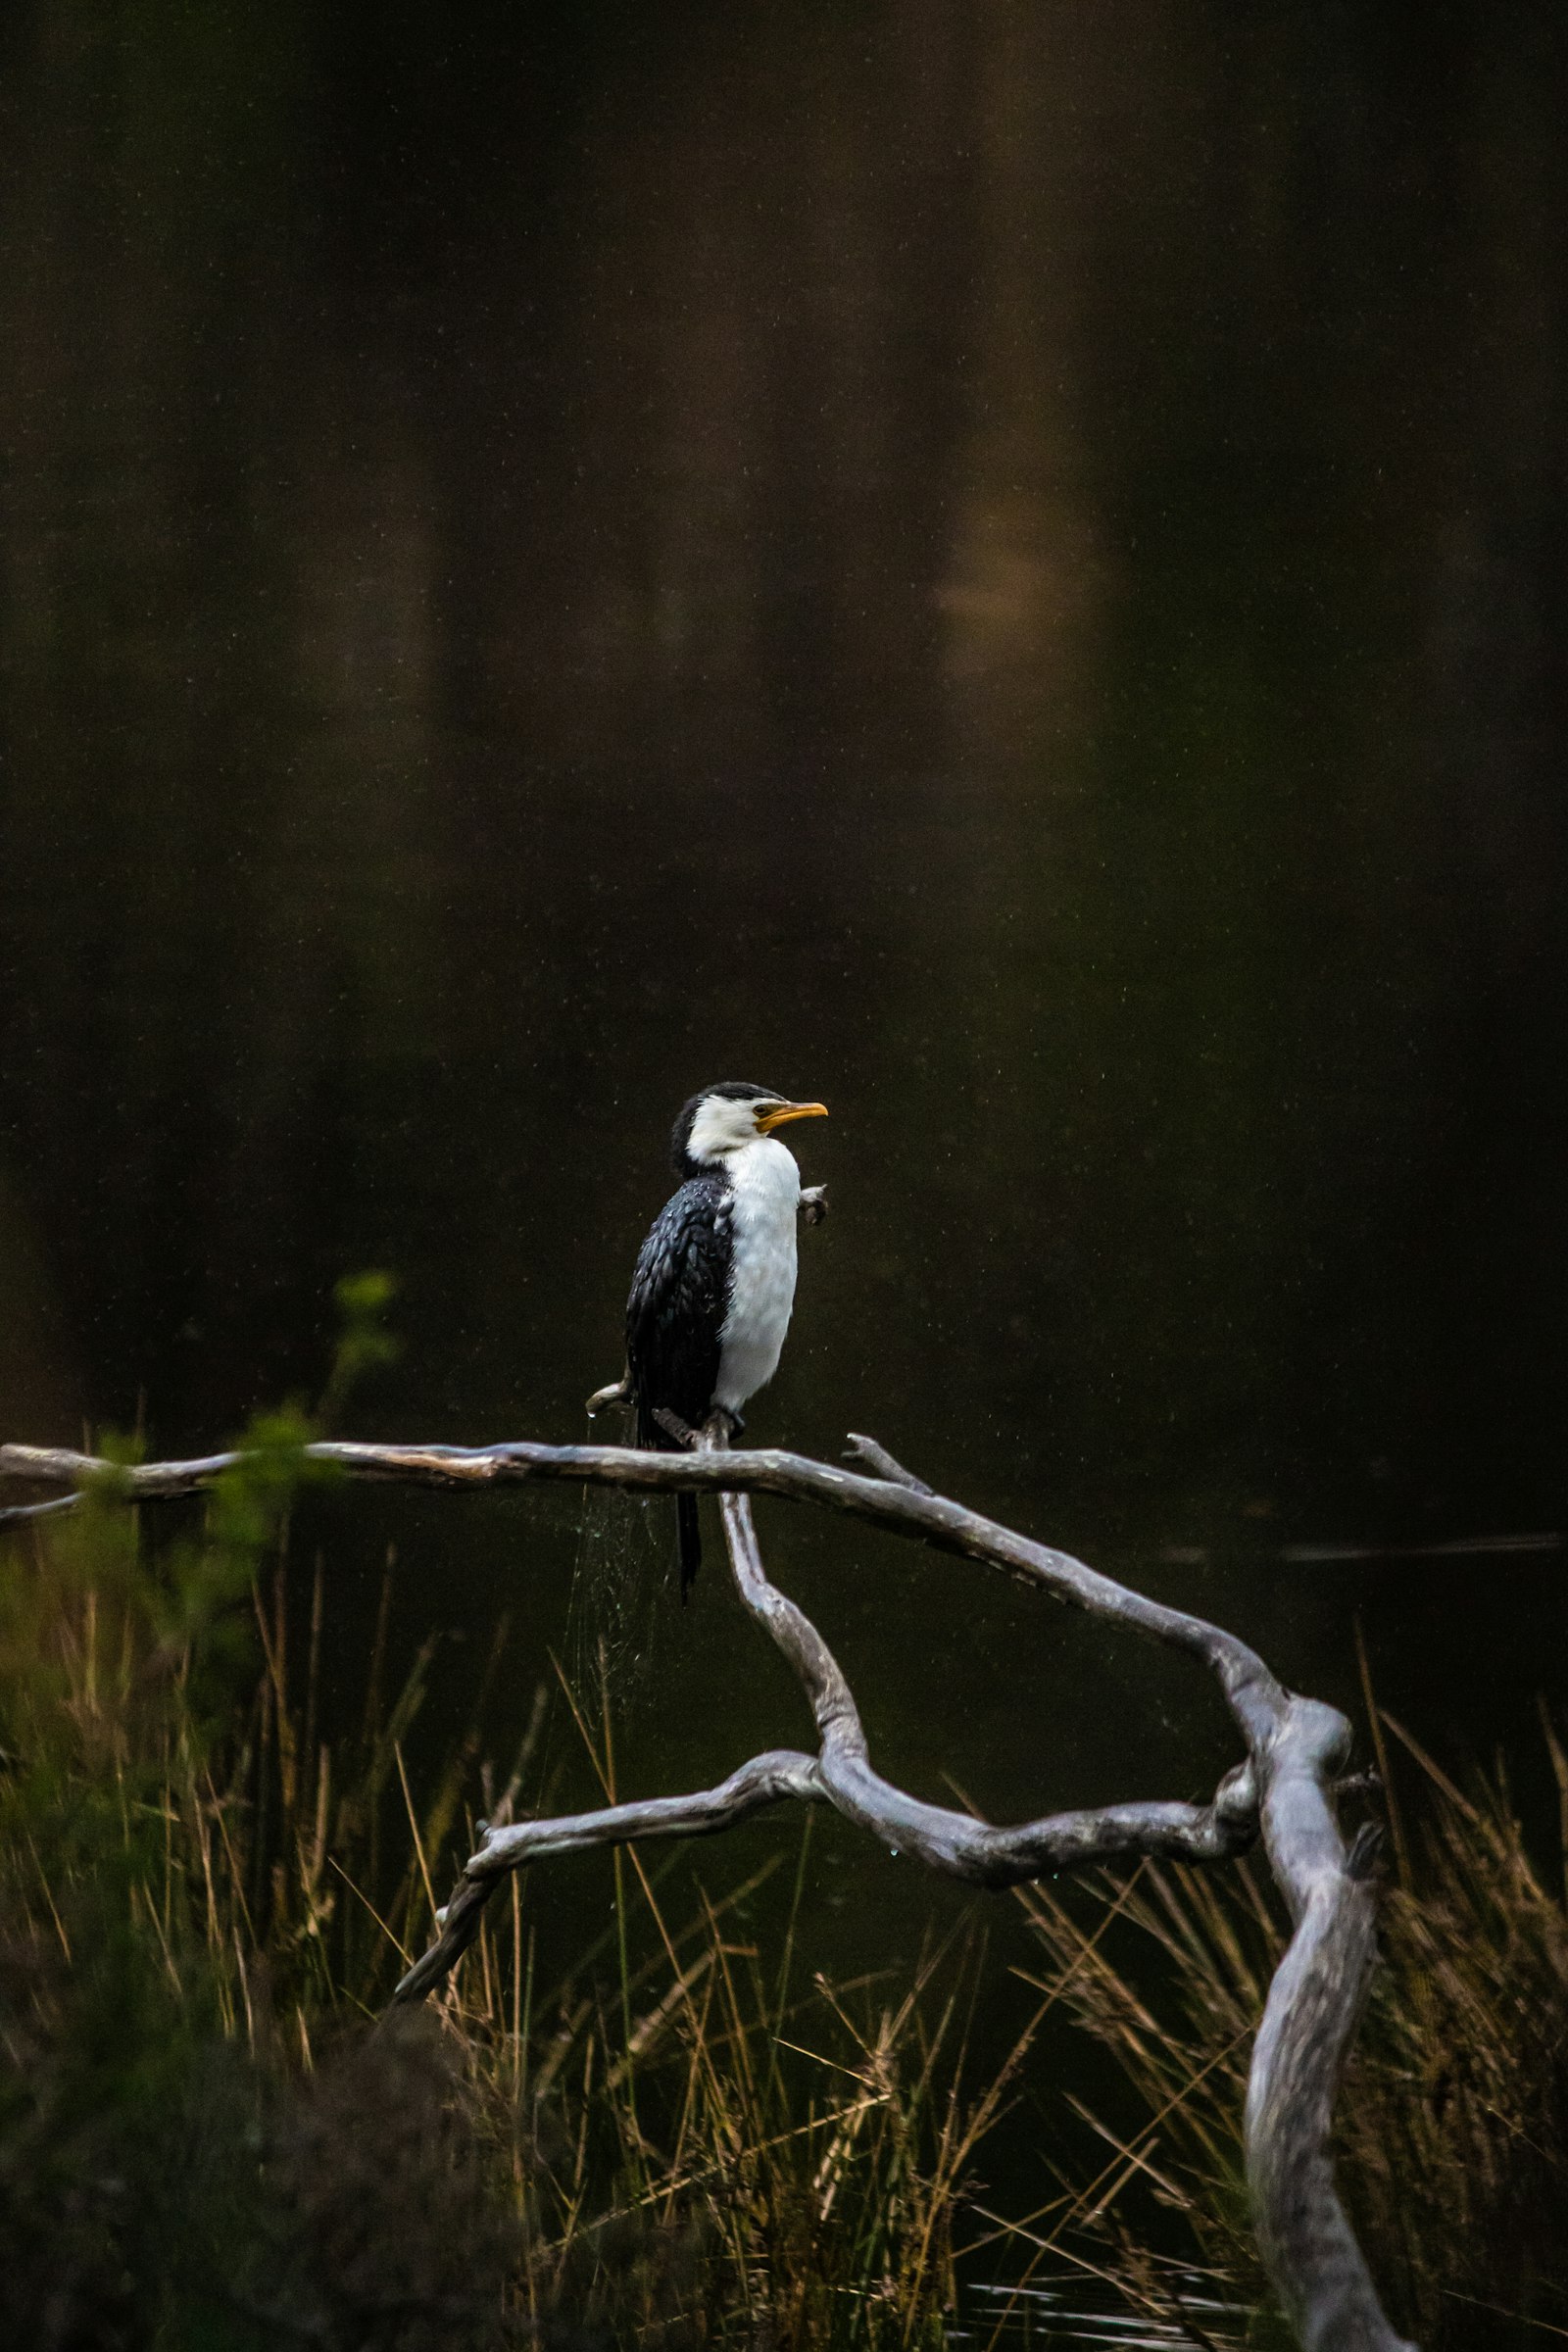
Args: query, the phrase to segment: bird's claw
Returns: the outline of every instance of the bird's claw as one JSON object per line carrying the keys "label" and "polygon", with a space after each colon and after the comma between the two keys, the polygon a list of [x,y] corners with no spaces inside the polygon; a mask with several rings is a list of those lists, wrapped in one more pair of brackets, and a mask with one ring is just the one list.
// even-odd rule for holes
{"label": "bird's claw", "polygon": [[670,1409],[660,1407],[653,1410],[651,1417],[681,1449],[691,1449],[697,1445],[698,1433]]}

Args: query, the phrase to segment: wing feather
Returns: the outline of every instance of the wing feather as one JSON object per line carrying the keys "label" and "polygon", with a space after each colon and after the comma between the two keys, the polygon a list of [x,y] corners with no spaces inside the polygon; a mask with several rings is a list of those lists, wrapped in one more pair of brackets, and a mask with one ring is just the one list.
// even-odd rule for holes
{"label": "wing feather", "polygon": [[639,1444],[669,1450],[673,1442],[652,1417],[655,1409],[666,1409],[695,1428],[708,1416],[719,1371],[719,1335],[726,1309],[731,1246],[729,1190],[715,1177],[705,1175],[688,1180],[666,1202],[641,1248],[628,1300],[626,1322],[627,1357],[638,1412]]}

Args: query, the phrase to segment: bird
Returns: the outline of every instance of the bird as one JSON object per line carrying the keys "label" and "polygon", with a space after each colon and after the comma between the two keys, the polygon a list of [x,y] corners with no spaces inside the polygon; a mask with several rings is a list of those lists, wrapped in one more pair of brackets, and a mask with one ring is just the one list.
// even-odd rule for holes
{"label": "bird", "polygon": [[[803,1213],[813,1223],[826,1207],[820,1189],[803,1194],[797,1161],[775,1132],[789,1122],[829,1115],[821,1102],[795,1102],[761,1086],[730,1081],[706,1087],[685,1102],[673,1127],[670,1157],[681,1183],[655,1220],[639,1251],[626,1309],[627,1371],[620,1393],[635,1405],[637,1442],[642,1447],[675,1450],[681,1442],[661,1414],[694,1431],[722,1409],[735,1435],[743,1431],[742,1406],[774,1376],[792,1313],[797,1274],[797,1224]],[[681,1596],[685,1601],[698,1571],[701,1549],[696,1494],[676,1496]]]}

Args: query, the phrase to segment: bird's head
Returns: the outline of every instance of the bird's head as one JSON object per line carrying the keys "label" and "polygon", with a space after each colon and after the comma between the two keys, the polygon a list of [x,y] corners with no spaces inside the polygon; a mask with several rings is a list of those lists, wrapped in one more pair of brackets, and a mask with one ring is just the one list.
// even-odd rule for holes
{"label": "bird's head", "polygon": [[716,1167],[731,1154],[792,1120],[827,1116],[826,1105],[813,1102],[794,1102],[768,1090],[742,1082],[727,1082],[703,1089],[683,1106],[672,1135],[672,1156],[676,1171],[684,1175]]}

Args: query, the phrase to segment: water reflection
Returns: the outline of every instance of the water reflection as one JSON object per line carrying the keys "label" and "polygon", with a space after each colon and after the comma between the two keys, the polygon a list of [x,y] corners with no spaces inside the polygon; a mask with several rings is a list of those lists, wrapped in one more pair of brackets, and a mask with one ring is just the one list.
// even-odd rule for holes
{"label": "water reflection", "polygon": [[1159,2352],[1160,2347],[1240,2346],[1249,2341],[1249,2313],[1245,2307],[1216,2297],[1208,2279],[1170,2265],[1160,2278],[1172,2306],[1186,2315],[1189,2325],[1130,2309],[1101,2274],[1085,2267],[1070,2269],[1064,2265],[1023,2285],[970,2285],[966,2290],[969,2325],[960,2324],[950,2330],[949,2341],[999,2346],[1122,2346],[1130,2352]]}

